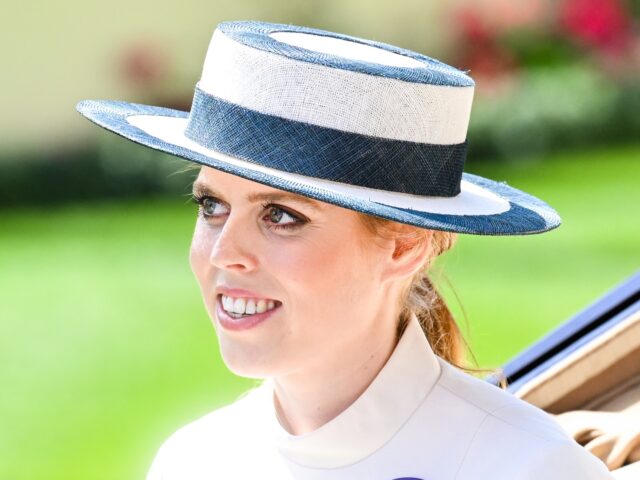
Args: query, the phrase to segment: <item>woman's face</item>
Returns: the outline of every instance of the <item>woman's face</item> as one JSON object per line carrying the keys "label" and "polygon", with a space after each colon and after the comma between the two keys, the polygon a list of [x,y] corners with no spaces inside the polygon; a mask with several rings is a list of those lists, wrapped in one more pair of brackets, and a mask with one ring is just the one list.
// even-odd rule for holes
{"label": "woman's face", "polygon": [[[391,255],[383,242],[373,242],[362,225],[356,212],[282,191],[203,166],[194,185],[194,193],[201,203],[190,252],[191,267],[199,283],[204,302],[216,330],[223,358],[230,369],[237,374],[250,377],[278,376],[336,362],[360,349],[369,350],[389,332],[395,331],[388,317],[389,290],[384,273],[384,259]],[[245,311],[245,316],[230,314],[226,310]]]}

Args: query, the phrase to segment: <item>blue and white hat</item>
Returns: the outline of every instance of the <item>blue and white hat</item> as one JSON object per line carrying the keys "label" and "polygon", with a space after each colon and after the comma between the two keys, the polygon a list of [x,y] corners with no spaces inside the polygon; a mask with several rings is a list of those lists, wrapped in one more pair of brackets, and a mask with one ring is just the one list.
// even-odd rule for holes
{"label": "blue and white hat", "polygon": [[467,146],[466,137],[475,83],[467,74],[437,60],[395,46],[315,29],[279,24],[241,21],[220,23],[213,34],[190,112],[110,100],[83,100],[76,106],[80,113],[97,124],[135,142],[260,183],[361,212],[425,228],[483,235],[511,235],[541,233],[557,227],[561,221],[554,209],[537,198],[503,183],[463,172]]}

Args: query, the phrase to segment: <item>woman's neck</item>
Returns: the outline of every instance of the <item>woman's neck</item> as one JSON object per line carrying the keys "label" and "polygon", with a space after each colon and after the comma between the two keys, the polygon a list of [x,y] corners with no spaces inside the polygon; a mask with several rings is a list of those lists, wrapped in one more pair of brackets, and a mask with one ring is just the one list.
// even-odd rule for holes
{"label": "woman's neck", "polygon": [[395,322],[387,322],[388,328],[383,331],[376,331],[372,335],[342,354],[337,358],[323,359],[322,364],[299,370],[286,376],[274,377],[275,407],[278,418],[283,428],[291,434],[298,435],[314,431],[337,416],[350,406],[368,387],[386,363],[397,343]]}

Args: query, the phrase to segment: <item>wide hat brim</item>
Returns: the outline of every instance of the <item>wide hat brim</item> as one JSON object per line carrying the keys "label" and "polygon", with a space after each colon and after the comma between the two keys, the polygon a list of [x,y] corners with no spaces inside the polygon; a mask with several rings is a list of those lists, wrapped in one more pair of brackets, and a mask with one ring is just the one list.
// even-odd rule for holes
{"label": "wide hat brim", "polygon": [[153,106],[110,100],[83,100],[77,106],[77,110],[84,116],[101,127],[142,145],[206,166],[272,187],[371,215],[424,228],[480,235],[520,235],[540,233],[556,228],[562,223],[556,211],[540,199],[506,184],[465,172],[461,176],[460,194],[453,197],[428,197],[376,190],[287,172],[263,166],[248,159],[242,159],[202,146],[185,136],[189,112]]}

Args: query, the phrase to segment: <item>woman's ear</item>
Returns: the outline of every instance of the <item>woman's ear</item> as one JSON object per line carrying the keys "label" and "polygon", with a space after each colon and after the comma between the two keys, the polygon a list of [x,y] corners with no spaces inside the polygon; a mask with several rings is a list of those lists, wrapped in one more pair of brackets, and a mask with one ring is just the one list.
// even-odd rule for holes
{"label": "woman's ear", "polygon": [[429,254],[431,250],[431,243],[433,236],[433,230],[426,230],[406,225],[401,225],[398,230],[398,233],[391,242],[390,247],[385,258],[385,264],[383,270],[383,280],[400,280],[404,278],[411,277],[427,262]]}

